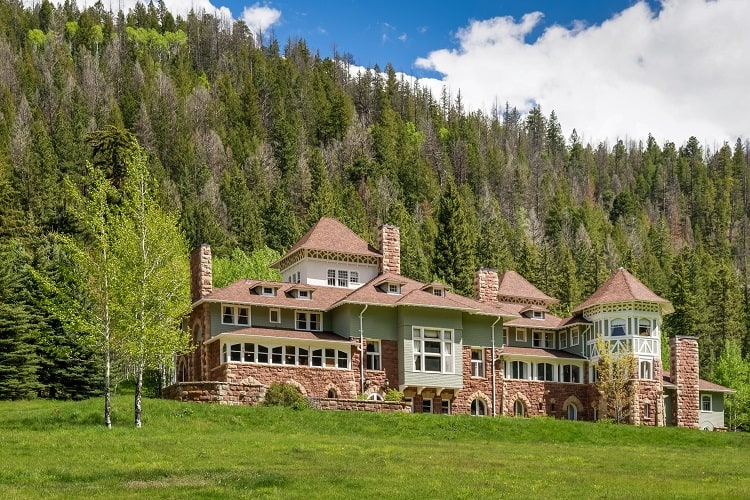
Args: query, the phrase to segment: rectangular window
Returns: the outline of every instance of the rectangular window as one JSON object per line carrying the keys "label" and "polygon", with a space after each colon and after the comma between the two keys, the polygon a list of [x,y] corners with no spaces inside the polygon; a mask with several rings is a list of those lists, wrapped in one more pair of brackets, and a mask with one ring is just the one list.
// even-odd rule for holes
{"label": "rectangular window", "polygon": [[651,334],[651,324],[650,320],[646,319],[640,319],[638,325],[639,323],[638,329],[640,337],[641,336],[650,336]]}
{"label": "rectangular window", "polygon": [[[311,360],[314,367],[336,368],[345,369],[349,368],[349,356],[347,352],[340,350],[329,348],[325,349],[317,349],[312,351]],[[307,350],[304,353],[304,359],[307,360]]]}
{"label": "rectangular window", "polygon": [[367,361],[366,368],[369,370],[381,370],[381,345],[379,341],[375,340],[371,340],[367,339]]}
{"label": "rectangular window", "polygon": [[275,309],[271,308],[273,309],[269,309],[269,322],[272,323],[279,323],[281,322],[280,317],[280,311],[279,309]]}
{"label": "rectangular window", "polygon": [[271,363],[274,364],[283,364],[283,347],[279,346],[275,347],[273,347],[271,353]]}
{"label": "rectangular window", "polygon": [[296,330],[320,331],[322,327],[321,314],[317,312],[297,311],[296,314]]}
{"label": "rectangular window", "polygon": [[352,284],[358,284],[359,282],[359,275],[357,271],[351,271],[349,275],[349,282]]}
{"label": "rectangular window", "polygon": [[441,414],[445,415],[449,415],[450,413],[450,401],[448,400],[442,400],[441,403]]}
{"label": "rectangular window", "polygon": [[533,311],[532,316],[533,319],[543,320],[545,317],[545,315],[543,311]]}
{"label": "rectangular window", "polygon": [[709,395],[702,395],[701,398],[701,411],[706,412],[711,412],[712,410],[712,397]]}
{"label": "rectangular window", "polygon": [[230,348],[230,360],[233,361],[241,361],[242,357],[242,344],[233,344]]}
{"label": "rectangular window", "polygon": [[422,413],[431,413],[433,412],[432,407],[433,401],[430,399],[423,399],[422,408]]}
{"label": "rectangular window", "polygon": [[505,346],[509,345],[509,331],[507,327],[504,327],[503,330],[503,341],[502,341]]}
{"label": "rectangular window", "polygon": [[341,287],[347,287],[348,285],[348,271],[344,270],[339,270],[338,273],[338,286]]}
{"label": "rectangular window", "polygon": [[644,419],[650,419],[651,417],[651,412],[650,405],[649,403],[645,403],[644,406],[644,412],[643,410]]}
{"label": "rectangular window", "polygon": [[579,328],[575,328],[571,330],[571,347],[574,346],[578,346],[580,342],[580,333]]}
{"label": "rectangular window", "polygon": [[532,343],[533,347],[539,348],[541,347],[545,347],[544,339],[544,335],[543,332],[537,331],[533,331],[532,334]]}
{"label": "rectangular window", "polygon": [[549,363],[537,363],[537,380],[546,381],[554,381],[554,366]]}
{"label": "rectangular window", "polygon": [[561,332],[559,337],[560,349],[564,349],[568,347],[568,332],[564,331],[562,332]]}
{"label": "rectangular window", "polygon": [[244,343],[244,356],[243,361],[247,363],[251,363],[255,361],[255,344],[249,343]]}
{"label": "rectangular window", "polygon": [[648,380],[653,379],[653,366],[651,360],[644,360],[639,363],[639,378],[644,380]]}
{"label": "rectangular window", "polygon": [[328,286],[336,286],[336,270],[332,269],[327,270],[327,282]]}
{"label": "rectangular window", "polygon": [[576,365],[563,365],[561,368],[562,374],[561,381],[568,383],[581,383],[580,371],[580,367]]}
{"label": "rectangular window", "polygon": [[517,330],[516,328],[516,333],[515,337],[517,342],[527,342],[526,331],[527,330],[518,328]]}
{"label": "rectangular window", "polygon": [[394,284],[390,283],[392,284],[388,284],[388,293],[391,294],[400,294],[400,288],[398,284]]}
{"label": "rectangular window", "polygon": [[272,287],[262,287],[262,295],[267,296],[275,296],[275,289]]}
{"label": "rectangular window", "polygon": [[414,366],[415,371],[425,372],[446,373],[454,373],[453,362],[453,331],[449,330],[414,327],[413,332]]}
{"label": "rectangular window", "polygon": [[505,372],[509,374],[509,378],[522,380],[529,379],[529,375],[528,366],[526,362],[520,361],[510,361],[506,367],[510,369]]}
{"label": "rectangular window", "polygon": [[443,297],[444,295],[444,290],[440,288],[434,288],[433,290],[433,294],[434,296]]}
{"label": "rectangular window", "polygon": [[484,362],[484,349],[471,349],[471,360],[472,376],[477,377],[485,377]]}
{"label": "rectangular window", "polygon": [[246,306],[222,305],[222,324],[246,326],[250,324],[250,308]]}

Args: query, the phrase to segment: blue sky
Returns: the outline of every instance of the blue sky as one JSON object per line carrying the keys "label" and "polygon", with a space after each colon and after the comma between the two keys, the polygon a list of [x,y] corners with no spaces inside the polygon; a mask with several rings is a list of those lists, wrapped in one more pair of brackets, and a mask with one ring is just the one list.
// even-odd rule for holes
{"label": "blue sky", "polygon": [[[288,0],[249,4],[242,0],[216,0],[214,4],[228,7],[235,18],[240,18],[245,8],[254,6],[277,10],[281,15],[265,33],[272,32],[282,45],[291,37],[304,39],[312,50],[318,50],[322,56],[331,56],[334,49],[352,54],[356,64],[368,67],[379,65],[382,70],[390,62],[396,70],[419,77],[430,76],[439,77],[439,73],[414,65],[418,58],[427,56],[433,50],[457,47],[456,33],[472,20],[483,20],[501,16],[511,16],[520,20],[524,14],[540,10],[545,16],[526,39],[532,43],[547,27],[557,24],[570,28],[580,23],[588,25],[599,24],[637,2],[633,0],[589,0],[571,1],[549,0],[502,0],[419,2],[385,0],[375,1],[318,1]],[[651,2],[652,8],[659,8],[659,2]]]}
{"label": "blue sky", "polygon": [[[750,0],[479,0],[416,2],[405,0],[334,1],[330,0],[164,0],[168,8],[176,15],[202,9],[228,20],[243,19],[255,33],[273,34],[283,46],[288,38],[303,38],[311,49],[328,58],[335,50],[354,56],[354,73],[377,65],[383,70],[389,61],[397,71],[439,95],[445,89],[453,99],[460,93],[465,108],[487,112],[508,103],[524,114],[537,104],[547,116],[554,109],[567,138],[574,128],[585,142],[626,140],[645,141],[650,133],[661,143],[668,140],[680,145],[693,136],[712,149],[750,138],[750,67],[748,63]],[[109,0],[129,10],[137,0]]]}

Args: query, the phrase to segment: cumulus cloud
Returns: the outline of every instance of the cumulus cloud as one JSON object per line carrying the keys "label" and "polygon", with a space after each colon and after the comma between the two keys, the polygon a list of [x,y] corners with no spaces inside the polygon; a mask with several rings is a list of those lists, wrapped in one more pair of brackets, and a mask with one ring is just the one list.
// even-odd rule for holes
{"label": "cumulus cloud", "polygon": [[745,0],[664,0],[658,13],[653,12],[645,2],[639,2],[599,25],[587,26],[577,22],[572,28],[550,26],[533,42],[526,40],[544,16],[537,12],[527,14],[518,21],[508,16],[472,22],[457,33],[458,49],[435,51],[416,61],[417,66],[442,73],[442,80],[424,80],[420,84],[438,89],[445,85],[454,93],[460,89],[464,104],[469,108],[490,110],[493,105],[508,103],[524,113],[537,103],[547,115],[554,109],[567,135],[576,127],[578,134],[591,141],[620,138],[645,139],[650,132],[658,139],[683,143],[690,135],[710,144],[729,142],[749,136],[750,100],[747,95],[750,70],[745,53],[750,44],[750,34],[745,21],[750,18],[750,3]]}
{"label": "cumulus cloud", "polygon": [[240,17],[247,25],[253,33],[257,34],[262,33],[272,26],[278,23],[281,17],[281,11],[267,6],[258,4],[257,3],[244,9]]}

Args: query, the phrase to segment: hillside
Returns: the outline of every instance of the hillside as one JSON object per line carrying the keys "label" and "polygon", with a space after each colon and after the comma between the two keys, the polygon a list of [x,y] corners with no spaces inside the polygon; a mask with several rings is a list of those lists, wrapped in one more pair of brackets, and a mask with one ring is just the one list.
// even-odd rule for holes
{"label": "hillside", "polygon": [[56,350],[41,348],[38,339],[50,335],[80,351],[74,335],[64,329],[31,279],[34,272],[64,280],[57,271],[61,256],[51,241],[52,234],[80,235],[64,180],[84,191],[91,169],[102,169],[116,185],[122,175],[108,145],[97,142],[95,133],[110,126],[131,131],[150,154],[150,170],[160,183],[163,208],[179,213],[181,227],[191,246],[209,242],[218,257],[229,257],[236,248],[248,254],[266,247],[281,253],[321,216],[335,216],[371,242],[377,225],[386,222],[401,227],[403,274],[422,281],[441,279],[461,293],[470,294],[472,272],[479,267],[516,270],[547,294],[561,299],[556,312],[565,315],[618,267],[625,266],[651,289],[673,302],[676,312],[668,317],[665,333],[699,336],[702,375],[733,387],[750,381],[717,379],[715,369],[728,341],[747,356],[750,345],[750,299],[747,292],[749,147],[739,140],[721,145],[703,145],[694,137],[679,137],[659,145],[651,136],[596,144],[582,143],[575,133],[564,138],[554,111],[537,108],[522,117],[511,103],[487,113],[465,111],[459,95],[434,95],[397,77],[391,66],[351,74],[351,55],[323,59],[302,40],[257,41],[241,22],[231,27],[207,13],[192,13],[184,19],[152,4],[112,15],[99,2],[80,12],[68,2],[57,8],[45,0],[26,10],[12,0],[0,0],[0,254],[7,265],[0,278],[7,290],[2,300],[16,309],[0,311],[0,318],[25,318],[30,335],[9,350],[39,350],[46,367],[39,370],[43,393],[90,394],[87,373],[65,374],[77,388],[50,388],[60,377]]}
{"label": "hillside", "polygon": [[0,402],[0,496],[7,498],[144,498],[219,498],[236,497],[275,498],[414,498],[422,496],[446,498],[507,497],[706,498],[744,497],[750,486],[748,434],[741,433],[710,433],[674,428],[652,428],[541,419],[337,412],[258,407],[231,407],[146,399],[143,429],[130,427],[131,398],[118,396],[114,401],[114,429],[101,427],[101,399],[78,402]]}

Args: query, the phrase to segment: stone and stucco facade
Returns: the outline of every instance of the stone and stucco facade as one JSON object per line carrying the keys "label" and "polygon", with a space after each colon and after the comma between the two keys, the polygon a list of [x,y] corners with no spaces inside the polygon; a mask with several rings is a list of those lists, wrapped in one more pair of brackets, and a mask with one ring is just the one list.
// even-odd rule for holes
{"label": "stone and stucco facade", "polygon": [[[557,302],[515,272],[480,268],[475,276],[473,300],[454,294],[442,283],[420,283],[400,275],[399,227],[384,225],[379,230],[375,249],[334,219],[322,219],[274,265],[281,273],[283,282],[242,280],[220,289],[212,287],[210,246],[201,245],[191,255],[193,311],[188,322],[195,350],[178,359],[176,383],[164,392],[170,398],[231,404],[256,404],[272,382],[292,383],[319,408],[423,412],[453,414],[547,416],[594,421],[601,410],[599,395],[593,384],[597,337],[614,349],[628,348],[638,360],[639,371],[632,382],[637,389],[629,413],[632,424],[699,426],[700,405],[716,411],[724,402],[702,399],[700,387],[719,395],[724,388],[708,386],[699,379],[696,341],[683,337],[673,341],[672,371],[663,377],[660,354],[662,316],[671,312],[671,304],[655,294],[622,268],[566,319],[551,315],[548,307]],[[390,388],[404,393],[404,404],[386,404],[382,399]]]}

